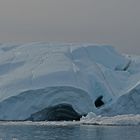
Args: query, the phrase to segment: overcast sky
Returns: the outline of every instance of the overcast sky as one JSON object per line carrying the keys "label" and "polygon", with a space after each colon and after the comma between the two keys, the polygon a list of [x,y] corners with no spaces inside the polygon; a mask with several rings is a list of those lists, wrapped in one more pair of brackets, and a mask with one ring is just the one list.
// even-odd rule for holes
{"label": "overcast sky", "polygon": [[83,42],[94,43],[107,44],[112,45],[126,53],[131,53],[140,54],[140,0],[0,0],[0,42],[29,42],[34,41],[57,42]]}

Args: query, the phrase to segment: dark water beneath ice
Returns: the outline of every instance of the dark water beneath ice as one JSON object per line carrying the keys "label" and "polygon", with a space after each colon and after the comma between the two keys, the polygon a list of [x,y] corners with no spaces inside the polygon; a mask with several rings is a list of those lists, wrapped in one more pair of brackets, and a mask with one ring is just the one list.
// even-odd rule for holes
{"label": "dark water beneath ice", "polygon": [[84,125],[39,125],[26,125],[22,124],[14,125],[6,125],[0,124],[0,140],[140,140],[140,126],[102,126]]}

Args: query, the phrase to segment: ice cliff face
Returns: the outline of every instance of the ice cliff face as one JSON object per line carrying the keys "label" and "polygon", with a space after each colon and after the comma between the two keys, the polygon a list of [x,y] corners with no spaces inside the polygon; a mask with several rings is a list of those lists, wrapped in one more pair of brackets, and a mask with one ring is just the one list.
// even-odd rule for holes
{"label": "ice cliff face", "polygon": [[125,94],[117,98],[114,102],[109,104],[109,105],[105,107],[100,110],[99,109],[99,114],[102,114],[104,116],[113,116],[125,114],[140,114],[140,84],[138,84],[138,85],[129,91]]}
{"label": "ice cliff face", "polygon": [[[130,57],[122,55],[109,46],[104,46],[88,44],[57,44],[35,43],[31,43],[29,44],[1,44],[0,47],[0,114],[0,120],[25,120],[32,117],[33,120],[38,120],[38,118],[47,118],[49,113],[50,119],[57,111],[56,117],[63,118],[63,117],[72,118],[77,112],[77,116],[85,115],[90,112],[105,114],[106,111],[113,115],[116,106],[124,99],[128,98],[135,89],[139,82],[140,75],[139,71],[140,65],[139,57]],[[137,97],[140,93],[136,93],[134,98],[135,104],[138,104]],[[132,105],[126,103],[125,106]],[[120,110],[119,106],[116,110]],[[130,110],[129,113],[131,113],[133,109]],[[121,112],[123,114],[123,107]],[[137,110],[135,113],[139,113]],[[42,115],[45,114],[45,117]]]}

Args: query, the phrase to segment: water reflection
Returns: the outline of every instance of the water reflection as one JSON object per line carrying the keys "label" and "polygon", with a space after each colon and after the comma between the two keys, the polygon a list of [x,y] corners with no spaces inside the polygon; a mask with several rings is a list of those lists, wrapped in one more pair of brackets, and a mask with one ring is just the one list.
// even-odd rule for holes
{"label": "water reflection", "polygon": [[139,130],[140,130],[140,126],[115,126],[91,126],[77,125],[59,126],[51,125],[53,126],[39,125],[0,125],[0,140],[95,140],[120,140],[138,140],[140,139],[140,135]]}

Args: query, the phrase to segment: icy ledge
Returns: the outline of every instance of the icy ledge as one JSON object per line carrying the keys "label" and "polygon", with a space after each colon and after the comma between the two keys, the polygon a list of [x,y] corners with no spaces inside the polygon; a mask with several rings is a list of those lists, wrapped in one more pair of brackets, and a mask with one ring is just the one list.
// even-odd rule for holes
{"label": "icy ledge", "polygon": [[0,121],[0,125],[9,125],[7,126],[12,125],[13,127],[13,125],[17,126],[15,125],[28,125],[45,126],[63,126],[80,125],[97,125],[101,126],[99,125],[108,126],[140,126],[140,115],[131,115],[133,114],[127,115],[120,115],[112,117],[106,117],[98,116],[91,112],[85,117],[82,117],[80,121],[58,121],[60,122],[52,121],[39,121],[35,122],[29,121]]}
{"label": "icy ledge", "polygon": [[136,125],[140,125],[140,115],[135,115],[131,114],[127,115],[119,115],[111,117],[102,117],[101,115],[97,115],[94,113],[90,112],[86,117],[82,117],[80,121],[80,123],[87,125],[118,125],[116,126],[121,125],[121,126]]}

